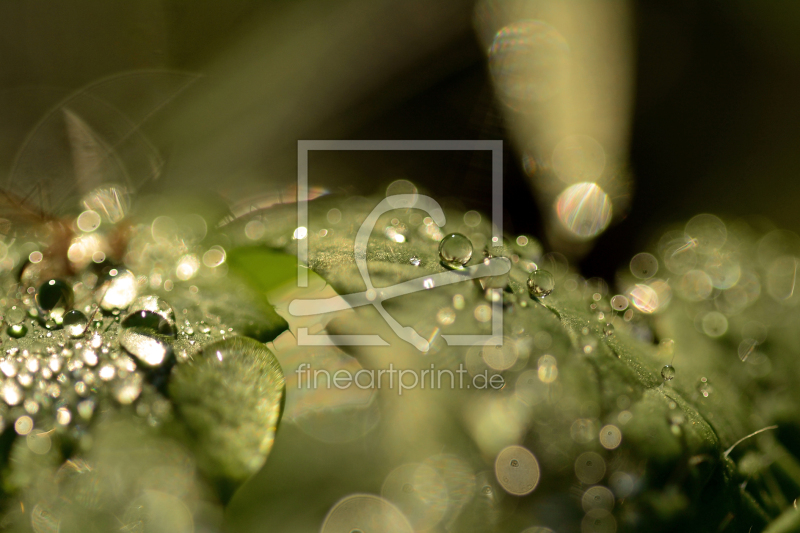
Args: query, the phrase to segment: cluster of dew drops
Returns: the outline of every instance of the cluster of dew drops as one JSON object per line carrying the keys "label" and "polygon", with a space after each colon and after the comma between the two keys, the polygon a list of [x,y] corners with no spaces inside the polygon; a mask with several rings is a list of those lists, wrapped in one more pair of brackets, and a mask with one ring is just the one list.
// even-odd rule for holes
{"label": "cluster of dew drops", "polygon": [[[38,266],[48,261],[40,251],[33,251],[23,267],[21,282],[9,269],[0,278],[4,289],[0,305],[3,326],[0,335],[0,428],[14,427],[17,434],[27,436],[28,448],[43,455],[50,450],[52,432],[73,439],[83,447],[90,446],[87,429],[95,413],[107,401],[132,408],[153,427],[162,424],[171,417],[171,406],[164,394],[172,366],[188,361],[202,345],[234,335],[233,329],[224,324],[217,316],[200,313],[197,309],[175,309],[152,289],[153,272],[138,276],[129,268],[95,264],[72,276],[48,279],[36,284],[25,278],[25,268]],[[198,286],[172,282],[167,289],[197,294]]]}

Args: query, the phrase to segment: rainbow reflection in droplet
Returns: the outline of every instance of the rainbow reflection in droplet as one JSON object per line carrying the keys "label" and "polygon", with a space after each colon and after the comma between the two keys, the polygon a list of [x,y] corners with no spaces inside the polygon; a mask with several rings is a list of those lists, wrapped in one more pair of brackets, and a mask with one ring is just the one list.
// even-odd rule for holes
{"label": "rainbow reflection in droplet", "polygon": [[556,203],[556,213],[559,220],[566,229],[574,235],[583,239],[589,239],[597,236],[607,228],[612,218],[612,205],[610,197],[595,183],[584,182],[567,187],[558,197]]}

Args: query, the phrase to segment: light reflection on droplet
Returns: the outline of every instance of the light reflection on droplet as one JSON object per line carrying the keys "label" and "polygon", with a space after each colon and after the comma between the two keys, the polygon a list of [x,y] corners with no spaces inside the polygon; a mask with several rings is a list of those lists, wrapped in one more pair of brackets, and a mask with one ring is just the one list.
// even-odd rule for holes
{"label": "light reflection on droplet", "polygon": [[128,270],[117,270],[115,269],[110,272],[110,277],[100,288],[98,292],[100,296],[99,304],[102,309],[106,311],[112,311],[116,309],[124,309],[135,299],[137,292],[137,283],[136,276]]}
{"label": "light reflection on droplet", "polygon": [[33,421],[30,416],[20,416],[15,422],[14,427],[17,434],[24,436],[31,432],[34,426]]}
{"label": "light reflection on droplet", "polygon": [[721,312],[713,311],[704,315],[701,322],[703,332],[710,337],[716,338],[720,337],[726,333],[728,329],[728,320]]}
{"label": "light reflection on droplet", "polygon": [[244,232],[246,237],[251,240],[258,240],[262,238],[266,231],[265,225],[259,220],[250,220],[245,226]]}
{"label": "light reflection on droplet", "polygon": [[612,218],[612,203],[609,197],[597,184],[585,182],[573,185],[567,188],[558,196],[555,206],[557,216],[563,227],[576,236],[583,239],[589,239],[597,236],[607,228]]}
{"label": "light reflection on droplet", "polygon": [[658,270],[658,261],[652,254],[646,253],[639,253],[632,258],[630,264],[631,273],[637,278],[642,279],[648,279],[654,276]]}
{"label": "light reflection on droplet", "polygon": [[512,445],[505,448],[497,455],[495,462],[495,472],[498,482],[505,491],[516,496],[521,496],[531,493],[538,485],[540,474],[539,465],[534,455],[527,449],[521,446]]}
{"label": "light reflection on droplet", "polygon": [[594,509],[601,509],[606,511],[610,511],[613,509],[615,502],[615,497],[611,490],[606,487],[600,485],[591,487],[584,492],[581,501],[584,512],[588,512]]}
{"label": "light reflection on droplet", "polygon": [[723,221],[711,214],[701,214],[694,217],[686,224],[685,231],[688,238],[697,241],[698,247],[701,251],[710,251],[717,250],[723,246],[727,239],[727,229]]}
{"label": "light reflection on droplet", "polygon": [[413,533],[414,530],[408,520],[399,509],[384,499],[376,496],[365,494],[356,494],[347,497],[336,503],[327,515],[323,523],[320,533],[352,533],[359,530],[365,533],[379,532],[384,533]]}
{"label": "light reflection on droplet", "polygon": [[615,449],[620,445],[622,438],[622,434],[619,428],[613,425],[606,425],[599,431],[599,438],[601,445],[605,448],[610,450]]}
{"label": "light reflection on droplet", "polygon": [[475,319],[479,322],[485,323],[490,321],[492,317],[492,309],[490,305],[484,304],[476,306],[474,313]]}
{"label": "light reflection on droplet", "polygon": [[436,470],[426,465],[413,463],[399,466],[390,473],[384,481],[381,490],[381,496],[396,506],[405,516],[415,530],[429,530],[438,524],[442,519],[447,511],[448,501],[447,487],[443,480]]}
{"label": "light reflection on droplet", "polygon": [[295,229],[291,237],[295,240],[301,240],[306,238],[308,234],[308,231],[306,227],[302,226],[300,226]]}
{"label": "light reflection on droplet", "polygon": [[76,222],[77,225],[80,230],[87,233],[95,231],[101,224],[101,217],[96,211],[90,210],[86,210],[79,215]]}
{"label": "light reflection on droplet", "polygon": [[604,459],[598,454],[594,452],[584,452],[578,456],[574,465],[576,476],[582,483],[589,484],[594,484],[598,482],[605,476],[606,466]]}
{"label": "light reflection on droplet", "polygon": [[200,261],[196,254],[185,254],[179,259],[175,269],[175,273],[178,279],[185,281],[193,278],[197,273],[200,267]]}
{"label": "light reflection on droplet", "polygon": [[659,300],[657,292],[650,286],[645,284],[636,284],[629,294],[632,305],[641,312],[649,314],[656,312],[659,307]]}
{"label": "light reflection on droplet", "polygon": [[606,510],[602,509],[592,509],[586,513],[581,523],[581,533],[615,533],[617,528],[616,520],[612,514]]}
{"label": "light reflection on droplet", "polygon": [[791,256],[783,256],[774,260],[769,266],[766,275],[766,288],[769,295],[776,301],[787,304],[794,305],[800,302],[800,290],[797,289],[798,267],[800,261],[797,257]]}
{"label": "light reflection on droplet", "polygon": [[506,337],[503,341],[503,345],[493,345],[489,343],[483,347],[480,353],[485,363],[491,368],[498,371],[506,370],[512,367],[516,363],[519,356],[519,352],[515,342]]}
{"label": "light reflection on droplet", "polygon": [[545,354],[539,358],[537,374],[539,379],[544,383],[552,383],[558,378],[558,369],[556,359],[551,355]]}
{"label": "light reflection on droplet", "polygon": [[707,299],[711,294],[713,290],[713,285],[711,279],[704,271],[698,270],[691,270],[682,276],[678,284],[678,292],[684,298],[691,301],[701,301]]}
{"label": "light reflection on droplet", "polygon": [[225,261],[226,257],[225,251],[222,247],[218,246],[214,246],[203,254],[202,260],[204,265],[210,268],[214,268],[219,266]]}
{"label": "light reflection on droplet", "polygon": [[418,189],[411,181],[404,179],[394,180],[387,188],[386,193],[387,201],[389,205],[395,208],[402,207],[408,207],[407,203],[398,202],[398,200],[391,198],[396,195],[412,195],[412,205],[415,203],[418,196]]}
{"label": "light reflection on droplet", "polygon": [[33,430],[27,434],[26,443],[29,449],[34,453],[38,455],[43,455],[49,452],[52,444],[49,432],[45,432],[41,430]]}

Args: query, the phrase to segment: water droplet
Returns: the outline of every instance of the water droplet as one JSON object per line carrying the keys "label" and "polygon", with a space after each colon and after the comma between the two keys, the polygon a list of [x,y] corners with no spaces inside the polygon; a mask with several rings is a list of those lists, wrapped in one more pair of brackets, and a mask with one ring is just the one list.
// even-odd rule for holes
{"label": "water droplet", "polygon": [[664,381],[671,381],[675,376],[675,368],[671,365],[664,365],[661,371],[661,375]]}
{"label": "water droplet", "polygon": [[530,275],[527,283],[530,293],[534,296],[541,298],[547,297],[554,290],[555,282],[553,275],[548,271],[539,269],[532,272]]}
{"label": "water droplet", "polygon": [[632,258],[630,264],[631,273],[637,278],[642,279],[648,279],[654,276],[658,270],[658,260],[652,255],[648,253],[639,253]]}
{"label": "water droplet", "polygon": [[137,284],[135,275],[130,271],[122,269],[114,269],[110,271],[109,276],[101,285],[97,293],[99,296],[99,305],[105,311],[112,311],[118,309],[125,309],[133,302],[136,297],[137,291]]}
{"label": "water droplet", "polygon": [[171,347],[162,336],[143,328],[128,328],[121,331],[119,338],[120,345],[127,351],[136,357],[138,361],[148,367],[156,367],[165,363],[171,353]]}
{"label": "water droplet", "polygon": [[128,309],[129,313],[122,322],[122,326],[127,328],[136,327],[151,329],[158,332],[163,335],[176,336],[176,324],[174,311],[170,305],[162,299],[155,296],[142,296],[133,301]]}
{"label": "water droplet", "polygon": [[39,288],[36,295],[36,301],[39,307],[48,314],[46,316],[56,316],[60,317],[72,306],[74,297],[72,289],[68,284],[63,281],[55,279],[51,279],[42,284]]}
{"label": "water droplet", "polygon": [[415,255],[411,257],[409,261],[411,265],[415,266],[419,266],[421,263],[421,262],[420,258]]}
{"label": "water droplet", "polygon": [[472,243],[466,236],[456,233],[444,236],[440,243],[439,250],[440,260],[445,267],[453,269],[461,269],[466,265],[472,256],[473,250]]}
{"label": "water droplet", "polygon": [[609,336],[613,334],[615,331],[615,329],[613,325],[609,323],[606,323],[603,328],[603,332],[605,336]]}
{"label": "water droplet", "polygon": [[28,331],[27,327],[23,324],[12,324],[7,329],[7,333],[10,337],[15,338],[21,338],[25,336]]}
{"label": "water droplet", "polygon": [[62,322],[63,327],[71,337],[76,338],[83,336],[89,324],[89,319],[85,314],[78,310],[69,310],[64,316]]}

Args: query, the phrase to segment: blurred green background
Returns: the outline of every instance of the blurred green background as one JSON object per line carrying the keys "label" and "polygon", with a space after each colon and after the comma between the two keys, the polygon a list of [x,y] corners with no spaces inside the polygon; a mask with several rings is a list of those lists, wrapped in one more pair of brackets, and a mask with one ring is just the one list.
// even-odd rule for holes
{"label": "blurred green background", "polygon": [[[8,176],[15,154],[36,122],[61,99],[89,83],[133,69],[176,70],[200,74],[200,78],[141,127],[166,157],[165,173],[160,183],[143,184],[142,189],[209,190],[229,198],[257,198],[295,182],[297,139],[507,139],[504,121],[493,94],[484,53],[474,31],[472,1],[381,0],[219,1],[56,2],[7,0],[0,3],[0,183],[15,186]],[[704,211],[728,216],[765,215],[784,228],[800,230],[800,97],[800,4],[678,0],[665,4],[635,2],[635,94],[630,157],[636,180],[629,216],[605,232],[581,264],[584,275],[612,278],[616,269],[665,225]],[[453,198],[467,208],[487,210],[485,159],[468,153],[408,158],[402,154],[346,155],[312,158],[315,184],[333,192],[371,194],[398,177],[409,178],[439,198]],[[306,486],[301,473],[314,470],[316,461],[346,464],[347,475],[331,480],[310,503],[320,508],[282,509],[285,516],[303,513],[316,525],[338,495],[362,490],[363,476],[381,479],[382,466],[351,461],[351,447],[330,445],[320,455],[318,444],[287,425],[276,440],[272,459],[280,458],[289,445],[292,457],[306,457],[308,463],[294,475],[295,464],[273,460],[234,501],[230,518],[244,530],[261,522],[271,494],[294,490],[291,485],[271,486],[270,477]],[[505,166],[506,231],[543,236],[542,220],[516,154],[507,143]],[[366,451],[378,445],[368,436],[360,444]]]}
{"label": "blurred green background", "polygon": [[[252,190],[292,183],[296,176],[295,141],[316,138],[505,138],[504,123],[493,97],[485,57],[473,30],[473,2],[457,0],[423,1],[176,1],[142,0],[135,2],[69,1],[3,1],[0,25],[0,172],[6,173],[27,132],[46,111],[67,94],[95,80],[134,69],[170,69],[198,73],[203,77],[142,127],[168,159],[163,186],[201,188],[246,195]],[[727,215],[762,214],[791,229],[800,229],[800,212],[795,208],[800,166],[800,6],[792,3],[681,1],[662,4],[635,2],[635,89],[631,157],[636,178],[633,205],[627,219],[606,232],[583,262],[584,274],[611,277],[620,257],[629,257],[657,227],[705,210]],[[328,172],[314,173],[321,186],[333,191],[371,193],[397,177],[409,177],[440,197],[455,196],[468,207],[485,208],[488,202],[480,158],[464,155],[404,159],[401,153],[325,159]],[[506,150],[506,223],[509,230],[539,234],[541,221],[516,155]]]}

